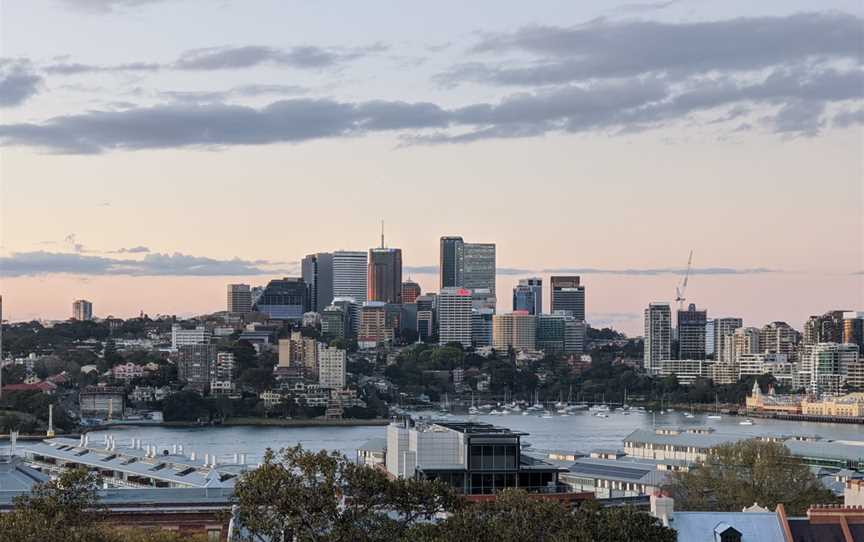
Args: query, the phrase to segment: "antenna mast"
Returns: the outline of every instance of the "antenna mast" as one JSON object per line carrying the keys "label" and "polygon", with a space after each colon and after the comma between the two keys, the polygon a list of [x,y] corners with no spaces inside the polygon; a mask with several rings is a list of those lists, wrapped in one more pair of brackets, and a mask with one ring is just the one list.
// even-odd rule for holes
{"label": "antenna mast", "polygon": [[381,247],[382,249],[385,248],[384,233],[384,221],[382,218],[381,223]]}

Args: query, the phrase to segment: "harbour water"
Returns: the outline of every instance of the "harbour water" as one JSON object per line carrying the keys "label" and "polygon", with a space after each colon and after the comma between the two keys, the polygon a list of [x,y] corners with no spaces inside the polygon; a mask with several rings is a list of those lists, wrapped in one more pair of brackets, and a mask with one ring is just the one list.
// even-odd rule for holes
{"label": "harbour water", "polygon": [[[708,419],[703,413],[690,418],[678,411],[662,415],[631,413],[627,415],[617,411],[604,418],[594,416],[589,412],[579,412],[572,415],[547,418],[536,415],[476,415],[469,419],[499,425],[530,434],[522,440],[531,443],[531,450],[581,451],[586,452],[596,448],[621,449],[623,438],[636,429],[657,426],[712,426],[717,432],[756,435],[818,435],[827,439],[861,442],[864,447],[864,426],[858,425],[819,423],[763,419],[756,419],[753,426],[738,425],[744,418],[724,415],[721,420]],[[190,428],[149,427],[121,427],[91,432],[91,440],[99,440],[108,432],[121,442],[139,438],[146,444],[156,445],[160,449],[168,449],[174,444],[182,444],[185,451],[214,454],[226,461],[236,453],[246,453],[250,464],[258,464],[267,448],[276,450],[299,444],[310,450],[334,450],[353,458],[357,448],[372,438],[384,438],[387,428],[380,426],[333,427],[212,427]],[[442,419],[449,421],[467,421],[470,417],[452,415]],[[428,416],[436,413],[428,412],[415,414]]]}

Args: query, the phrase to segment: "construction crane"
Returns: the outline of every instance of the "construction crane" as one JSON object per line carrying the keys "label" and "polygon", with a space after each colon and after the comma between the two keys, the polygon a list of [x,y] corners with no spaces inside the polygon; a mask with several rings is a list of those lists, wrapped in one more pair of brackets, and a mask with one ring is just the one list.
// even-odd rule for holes
{"label": "construction crane", "polygon": [[684,307],[685,295],[690,273],[692,268],[693,256],[693,250],[691,249],[688,260],[687,267],[681,282],[676,288],[676,296],[675,300],[678,304],[678,309],[682,311]]}

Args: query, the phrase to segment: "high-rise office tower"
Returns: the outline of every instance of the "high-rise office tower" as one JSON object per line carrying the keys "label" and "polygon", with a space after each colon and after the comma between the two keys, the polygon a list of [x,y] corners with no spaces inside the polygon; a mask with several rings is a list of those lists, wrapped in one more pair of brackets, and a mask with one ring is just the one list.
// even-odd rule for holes
{"label": "high-rise office tower", "polygon": [[534,315],[538,315],[542,314],[542,278],[533,277],[532,278],[520,279],[518,284],[513,290],[513,311],[525,310]]}
{"label": "high-rise office tower", "polygon": [[376,301],[366,301],[360,311],[360,329],[358,337],[358,342],[361,347],[373,348],[387,342],[391,341],[394,337],[393,328],[388,325],[387,316],[387,303]]}
{"label": "high-rise office tower", "polygon": [[856,344],[859,348],[859,352],[864,353],[864,312],[846,311],[843,315],[843,332],[842,343],[849,344]]}
{"label": "high-rise office tower", "polygon": [[356,337],[360,328],[360,312],[361,306],[356,303],[353,298],[347,297],[336,297],[333,301],[333,305],[341,309],[344,315],[345,320],[344,329],[345,337]]}
{"label": "high-rise office tower", "polygon": [[822,393],[838,393],[847,374],[849,366],[858,364],[859,351],[857,345],[851,344],[825,343],[804,345],[799,374],[802,384],[808,386],[808,391],[816,396]]}
{"label": "high-rise office tower", "polygon": [[585,320],[586,306],[586,297],[585,286],[581,285],[580,276],[551,276],[551,312],[565,311],[578,320]]}
{"label": "high-rise office tower", "polygon": [[506,353],[511,347],[513,350],[532,351],[536,349],[536,316],[528,314],[527,311],[515,311],[509,314],[493,315],[493,349]]}
{"label": "high-rise office tower", "polygon": [[81,299],[73,301],[72,314],[73,312],[72,318],[79,321],[87,321],[91,320],[93,315],[92,310],[92,303],[86,300]]}
{"label": "high-rise office tower", "polygon": [[302,277],[309,287],[310,295],[310,307],[312,311],[320,313],[325,308],[331,304],[334,296],[334,255],[330,253],[317,253],[305,256],[301,263]]}
{"label": "high-rise office tower", "polygon": [[760,346],[760,329],[752,327],[741,327],[734,330],[732,334],[724,338],[724,343],[723,352],[726,357],[725,361],[732,363],[737,363],[741,356],[761,353]]}
{"label": "high-rise office tower", "polygon": [[417,309],[417,329],[420,341],[428,342],[430,338],[435,336],[437,332],[436,312],[437,308],[437,295],[433,293],[431,294],[427,293],[418,297],[416,301]]}
{"label": "high-rise office tower", "polygon": [[409,280],[402,283],[401,293],[402,297],[402,304],[410,304],[415,303],[417,298],[421,295],[421,288],[419,284],[409,279]]}
{"label": "high-rise office tower", "polygon": [[334,251],[333,256],[333,298],[352,298],[359,308],[367,299],[367,282],[368,266],[367,253],[359,251]]}
{"label": "high-rise office tower", "polygon": [[198,389],[204,389],[210,385],[211,369],[216,360],[217,348],[215,344],[199,343],[197,344],[188,344],[179,346],[172,357],[177,367],[179,379]]}
{"label": "high-rise office tower", "polygon": [[271,280],[253,308],[259,312],[266,314],[270,318],[276,320],[293,320],[300,321],[309,306],[309,288],[302,278],[295,277]]}
{"label": "high-rise office tower", "polygon": [[653,373],[659,370],[660,362],[671,359],[671,309],[667,303],[652,303],[644,310],[644,367],[647,372]]}
{"label": "high-rise office tower", "polygon": [[367,300],[372,301],[378,301],[393,304],[401,304],[402,266],[402,256],[401,249],[387,248],[381,248],[369,249]]}
{"label": "high-rise office tower", "polygon": [[482,289],[488,289],[494,297],[496,290],[496,245],[492,243],[463,243],[463,276],[461,286],[469,290]]}
{"label": "high-rise office tower", "polygon": [[470,290],[463,288],[442,288],[437,296],[439,327],[439,344],[444,345],[453,342],[461,343],[463,347],[468,348],[472,346],[472,299]]}
{"label": "high-rise office tower", "polygon": [[493,331],[493,324],[494,310],[489,308],[484,308],[476,309],[472,309],[472,322],[471,326],[472,344],[475,347],[487,347],[492,345]]}
{"label": "high-rise office tower", "polygon": [[325,337],[338,338],[342,338],[346,337],[346,330],[350,325],[347,321],[346,315],[342,308],[336,305],[330,305],[323,310],[321,314],[321,332]]}
{"label": "high-rise office tower", "polygon": [[251,290],[249,284],[228,284],[227,289],[227,313],[242,314],[251,312],[252,304]]}
{"label": "high-rise office tower", "polygon": [[706,310],[697,310],[695,304],[690,304],[687,310],[681,310],[677,311],[678,327],[677,325],[679,346],[678,359],[687,360],[704,360],[706,357],[706,334],[707,314]]}
{"label": "high-rise office tower", "polygon": [[730,336],[738,329],[743,326],[743,320],[740,318],[714,318],[713,353],[717,361],[731,361],[732,357],[732,352],[726,346],[725,337]]}
{"label": "high-rise office tower", "polygon": [[440,249],[439,268],[440,288],[462,286],[463,280],[464,250],[464,243],[462,238],[457,236],[446,236],[440,238]]}

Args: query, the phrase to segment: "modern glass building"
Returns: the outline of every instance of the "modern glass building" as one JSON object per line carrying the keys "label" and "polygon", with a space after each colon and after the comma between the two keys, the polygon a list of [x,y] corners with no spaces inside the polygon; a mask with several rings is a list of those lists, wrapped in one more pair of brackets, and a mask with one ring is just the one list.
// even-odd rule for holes
{"label": "modern glass building", "polygon": [[524,310],[533,315],[538,315],[542,314],[542,279],[534,277],[533,278],[521,279],[517,285],[513,290],[513,311]]}
{"label": "modern glass building", "polygon": [[463,278],[463,253],[464,243],[462,238],[457,236],[446,236],[440,238],[440,249],[439,268],[440,288],[461,286]]}
{"label": "modern glass building", "polygon": [[368,266],[367,253],[362,251],[334,251],[333,256],[333,298],[351,298],[360,307],[367,299],[367,280]]}
{"label": "modern glass building", "polygon": [[586,308],[586,297],[585,286],[581,284],[581,280],[579,276],[551,276],[551,312],[564,311],[579,320],[585,320]]}
{"label": "modern glass building", "polygon": [[270,281],[253,309],[265,314],[270,318],[276,320],[302,320],[303,314],[309,309],[309,288],[302,278],[287,278],[275,279]]}
{"label": "modern glass building", "polygon": [[320,313],[331,304],[334,296],[333,290],[334,280],[334,255],[329,253],[318,253],[305,256],[301,263],[303,280],[309,285],[310,299],[310,307],[312,311]]}
{"label": "modern glass building", "polygon": [[488,289],[494,297],[496,290],[496,247],[494,243],[465,243],[463,249],[463,278],[461,286],[468,289]]}
{"label": "modern glass building", "polygon": [[391,304],[401,304],[402,270],[402,254],[401,249],[391,248],[374,248],[369,250],[367,301],[378,301]]}

